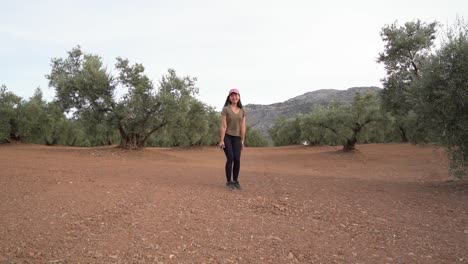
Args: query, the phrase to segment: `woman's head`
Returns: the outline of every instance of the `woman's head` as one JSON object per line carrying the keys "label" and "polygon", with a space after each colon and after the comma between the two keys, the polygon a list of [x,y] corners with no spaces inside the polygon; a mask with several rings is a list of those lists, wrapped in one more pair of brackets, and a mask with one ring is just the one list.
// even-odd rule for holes
{"label": "woman's head", "polygon": [[240,94],[238,89],[231,89],[226,99],[224,106],[227,106],[231,104],[235,104],[240,108],[242,108],[242,102],[241,104]]}

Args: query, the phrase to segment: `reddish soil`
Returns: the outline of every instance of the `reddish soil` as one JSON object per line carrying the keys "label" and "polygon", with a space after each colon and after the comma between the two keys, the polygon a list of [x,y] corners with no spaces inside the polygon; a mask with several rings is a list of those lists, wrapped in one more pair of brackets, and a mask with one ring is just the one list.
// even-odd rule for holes
{"label": "reddish soil", "polygon": [[144,150],[127,152],[114,148],[85,148],[53,147],[19,144],[0,145],[0,263],[468,263],[468,183],[449,178],[445,151],[434,147],[399,144],[360,145],[355,153],[344,153],[333,147],[316,147],[246,148],[242,155],[241,182],[242,190],[225,189],[224,154],[217,148],[171,149],[148,148]]}

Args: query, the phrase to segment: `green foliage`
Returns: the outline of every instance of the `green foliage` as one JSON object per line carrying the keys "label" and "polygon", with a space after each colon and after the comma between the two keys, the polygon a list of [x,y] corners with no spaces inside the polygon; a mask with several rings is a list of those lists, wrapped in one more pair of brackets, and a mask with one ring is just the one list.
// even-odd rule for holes
{"label": "green foliage", "polygon": [[15,124],[17,124],[17,133],[21,140],[25,142],[40,144],[53,145],[59,144],[68,145],[74,136],[73,131],[69,128],[72,126],[71,121],[67,119],[56,102],[47,103],[42,97],[42,92],[38,87],[29,101],[22,101],[18,108]]}
{"label": "green foliage", "polygon": [[[76,131],[78,134],[85,133],[87,138],[85,139],[80,135],[71,140],[68,144],[81,142],[85,145],[93,146],[113,143],[116,127],[115,123],[111,123],[115,120],[115,115],[116,103],[114,97],[116,86],[114,79],[103,66],[102,60],[98,55],[86,54],[82,52],[80,46],[74,48],[69,52],[67,58],[53,58],[51,73],[45,77],[48,77],[50,87],[54,87],[56,91],[56,101],[59,105],[62,111],[73,112],[74,119],[80,121],[70,126],[70,129],[60,128],[69,131]],[[55,135],[46,141],[56,141]],[[82,128],[78,129],[77,128],[81,123]]]}
{"label": "green foliage", "polygon": [[380,53],[378,61],[384,64],[386,71],[386,76],[383,80],[383,84],[384,88],[382,93],[383,105],[387,111],[390,111],[395,119],[395,123],[401,136],[401,141],[406,142],[411,139],[416,140],[423,140],[424,135],[420,135],[418,139],[409,138],[410,133],[416,135],[412,130],[420,125],[411,122],[416,122],[420,119],[414,119],[408,116],[414,105],[415,96],[414,81],[421,77],[420,70],[432,48],[435,38],[437,22],[427,24],[418,20],[415,22],[408,22],[403,26],[399,26],[395,23],[391,25],[387,25],[382,29],[381,36],[385,44],[384,52]]}
{"label": "green foliage", "polygon": [[364,143],[373,142],[385,142],[392,133],[393,127],[392,118],[384,113],[381,108],[381,104],[378,96],[372,92],[363,96],[357,93],[351,106],[337,103],[332,103],[327,106],[319,106],[312,109],[311,113],[303,115],[298,115],[293,119],[278,119],[270,131],[275,145],[279,146],[284,145],[299,144],[306,141],[311,145],[343,145],[344,150],[354,150],[356,143],[360,142]]}
{"label": "green foliage", "polygon": [[206,145],[213,146],[218,144],[219,142],[220,130],[221,117],[219,113],[212,107],[210,107],[206,106],[206,118],[208,122],[208,129],[207,133],[203,136],[202,141],[202,145]]}
{"label": "green foliage", "polygon": [[385,118],[380,108],[380,103],[376,94],[370,93],[363,96],[357,93],[351,106],[347,105],[333,103],[325,107],[317,107],[309,114],[304,116],[301,123],[302,139],[306,140],[313,145],[321,144],[338,145],[343,145],[343,149],[347,151],[355,149],[355,144],[359,142],[369,142],[373,140],[379,140],[376,131],[379,131],[381,127],[375,125],[381,122]]}
{"label": "green foliage", "polygon": [[43,124],[46,123],[48,118],[46,110],[46,103],[42,99],[42,93],[40,89],[36,89],[35,93],[28,102],[23,102],[19,109],[20,113],[18,123],[19,128],[18,129],[21,136],[22,140],[29,142],[34,143],[44,144],[45,133]]}
{"label": "green foliage", "polygon": [[269,134],[271,135],[273,142],[275,146],[281,146],[298,144],[302,143],[301,142],[300,116],[298,116],[294,119],[287,119],[284,117],[280,118],[274,123],[273,127],[269,130]]}
{"label": "green foliage", "polygon": [[445,146],[450,160],[451,174],[461,178],[468,175],[468,55],[468,26],[463,20],[459,20],[448,32],[445,40],[441,44],[441,48],[431,53],[435,34],[436,22],[426,24],[419,21],[406,23],[404,28],[394,25],[385,27],[382,32],[382,38],[386,42],[385,51],[381,55],[378,61],[384,63],[388,74],[384,80],[384,106],[392,112],[396,123],[404,138],[409,138],[412,142],[421,143],[432,142]]}
{"label": "green foliage", "polygon": [[[304,129],[303,134],[308,134],[309,138],[313,137],[316,141],[310,141],[311,144],[316,144],[327,143],[330,145],[345,145],[347,139],[352,137],[352,127],[350,106],[336,103],[333,103],[327,106],[314,109],[310,115],[306,120],[310,122],[306,125],[311,129],[310,132]],[[310,135],[314,132],[313,136]]]}
{"label": "green foliage", "polygon": [[175,120],[169,124],[161,131],[160,136],[155,137],[157,145],[168,146],[191,146],[202,145],[205,136],[208,132],[209,128],[209,121],[206,114],[205,105],[201,102],[193,98],[188,101],[185,108],[180,108],[173,117]]}
{"label": "green foliage", "polygon": [[177,115],[178,119],[163,128],[160,133],[151,137],[148,143],[149,146],[178,147],[196,146],[203,145],[216,145],[219,137],[219,127],[220,119],[219,114],[212,108],[193,98],[189,104],[189,106],[184,112],[179,111]]}
{"label": "green foliage", "polygon": [[382,30],[381,35],[382,39],[385,43],[385,48],[384,52],[380,53],[378,61],[384,63],[387,73],[387,77],[392,77],[396,74],[403,78],[402,81],[405,82],[413,80],[415,76],[419,75],[418,71],[425,59],[429,53],[435,39],[435,37],[437,22],[434,22],[427,24],[418,20],[415,22],[408,22],[403,26],[398,26],[397,23],[385,26]]}
{"label": "green foliage", "polygon": [[468,161],[468,25],[459,22],[458,27],[449,33],[445,42],[439,50],[428,58],[428,61],[422,69],[422,77],[416,85],[418,94],[415,109],[429,135],[430,140],[447,147],[448,152],[451,163],[451,170],[453,174],[461,178],[467,175]]}
{"label": "green foliage", "polygon": [[78,146],[91,146],[88,139],[87,135],[82,131],[84,131],[80,124],[74,120],[65,118],[60,118],[51,128],[51,133],[48,134],[45,140],[47,145],[55,144],[59,145]]}
{"label": "green foliage", "polygon": [[381,143],[398,142],[400,139],[400,135],[398,129],[396,125],[395,119],[389,112],[385,112],[381,107],[379,116],[380,115],[381,119],[377,122],[373,122],[367,125],[363,128],[363,132],[359,134],[358,139],[358,143]]}
{"label": "green foliage", "polygon": [[0,88],[0,143],[4,142],[8,142],[11,140],[16,140],[20,139],[18,131],[18,126],[19,108],[21,104],[21,98],[17,96],[13,93],[8,91],[6,85],[2,85]]}
{"label": "green foliage", "polygon": [[189,105],[188,110],[185,116],[185,120],[184,125],[185,127],[184,132],[186,140],[189,145],[201,145],[203,136],[208,132],[209,126],[208,121],[206,117],[206,113],[204,104],[198,100],[192,99]]}
{"label": "green foliage", "polygon": [[29,101],[24,101],[19,109],[20,114],[18,120],[18,131],[23,141],[32,143],[41,144],[55,145],[58,141],[61,134],[55,127],[65,118],[63,114],[56,105],[45,102],[42,97],[42,92],[38,87]]}
{"label": "green foliage", "polygon": [[85,141],[87,146],[93,146],[108,145],[118,143],[119,141],[118,131],[112,122],[112,115],[108,113],[104,113],[97,111],[86,110],[81,112],[79,118],[76,118],[72,129],[74,131],[77,133],[77,137],[83,137],[78,135],[84,134],[86,139]]}
{"label": "green foliage", "polygon": [[246,133],[246,139],[245,146],[250,147],[266,147],[269,145],[268,141],[262,134],[259,130],[248,127],[247,126]]}
{"label": "green foliage", "polygon": [[332,110],[335,113],[340,112],[338,108],[342,107],[338,104],[333,104],[329,106],[318,106],[312,109],[311,113],[304,115],[300,118],[301,122],[300,121],[301,139],[307,142],[310,146],[319,145],[337,145],[341,143],[336,137],[333,132],[326,128],[322,126],[318,125],[322,120],[326,119],[329,114],[330,116]]}
{"label": "green foliage", "polygon": [[52,59],[52,66],[51,73],[45,77],[48,77],[50,87],[54,87],[56,91],[56,97],[62,108],[67,111],[74,109],[75,116],[79,116],[82,111],[97,111],[105,113],[110,110],[114,102],[113,97],[115,86],[112,81],[111,75],[107,73],[102,63],[102,59],[98,56],[89,54],[84,54],[79,46],[69,51],[67,59],[57,58]]}
{"label": "green foliage", "polygon": [[[189,110],[194,110],[191,114],[200,113],[200,106],[191,105],[191,100],[198,90],[195,86],[196,78],[186,77],[179,77],[174,70],[169,69],[167,75],[163,76],[157,89],[145,74],[143,65],[139,64],[130,65],[127,59],[117,58],[116,68],[118,76],[114,77],[104,68],[100,57],[82,52],[79,46],[70,51],[66,59],[58,58],[52,59],[52,69],[48,77],[50,86],[56,89],[57,99],[64,111],[73,111],[74,117],[82,123],[86,133],[94,135],[88,141],[91,145],[100,144],[112,144],[115,140],[115,130],[120,133],[120,147],[127,149],[134,149],[144,147],[148,139],[153,133],[161,131],[165,126],[178,121],[183,121]],[[201,140],[201,136],[191,132],[190,137],[180,138],[185,144],[198,144]],[[119,86],[128,91],[121,101],[117,101],[114,96],[115,90]],[[203,123],[196,125],[203,127],[209,126]],[[195,126],[194,122],[190,125]]]}
{"label": "green foliage", "polygon": [[118,106],[117,124],[122,138],[121,145],[124,148],[139,148],[144,147],[147,139],[155,132],[161,132],[166,125],[173,125],[183,120],[190,109],[193,96],[199,91],[195,86],[196,78],[188,77],[179,77],[174,70],[169,69],[167,75],[164,75],[159,83],[158,89],[154,88],[152,82],[143,74],[144,70],[143,66],[139,64],[130,67],[127,60],[118,59],[117,68],[120,72],[119,82],[130,91]]}

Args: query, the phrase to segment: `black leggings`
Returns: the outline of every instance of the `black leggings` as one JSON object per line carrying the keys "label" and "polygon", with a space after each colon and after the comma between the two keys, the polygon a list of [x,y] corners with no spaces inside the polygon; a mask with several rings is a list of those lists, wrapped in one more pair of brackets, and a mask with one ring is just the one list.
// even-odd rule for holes
{"label": "black leggings", "polygon": [[233,174],[233,180],[238,182],[238,178],[240,169],[240,159],[242,146],[241,137],[228,135],[226,134],[224,138],[224,142],[225,146],[224,150],[226,157],[226,161],[225,170],[227,182],[231,182],[231,174]]}

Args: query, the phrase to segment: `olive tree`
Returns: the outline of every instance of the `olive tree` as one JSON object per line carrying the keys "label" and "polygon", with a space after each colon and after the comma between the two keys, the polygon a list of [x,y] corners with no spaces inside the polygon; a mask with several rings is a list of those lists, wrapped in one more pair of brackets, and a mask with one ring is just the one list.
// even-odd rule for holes
{"label": "olive tree", "polygon": [[289,119],[282,117],[275,121],[274,125],[269,129],[269,133],[272,139],[275,146],[279,146],[299,144],[301,143],[301,133],[300,124],[301,116],[297,116],[294,118]]}
{"label": "olive tree", "polygon": [[19,108],[21,104],[21,98],[13,93],[8,91],[6,85],[1,85],[0,88],[0,142],[9,142],[12,140],[19,140],[20,136],[18,130]]}
{"label": "olive tree", "polygon": [[247,127],[246,132],[246,139],[245,146],[250,147],[267,147],[269,144],[268,140],[264,137],[262,133],[257,129],[249,127]]}
{"label": "olive tree", "polygon": [[379,54],[378,62],[384,64],[386,72],[386,76],[383,80],[383,90],[382,95],[384,107],[393,114],[403,142],[407,142],[413,138],[415,123],[420,119],[415,119],[411,118],[410,113],[413,109],[415,103],[416,93],[413,82],[421,77],[421,68],[431,51],[435,40],[437,22],[427,23],[418,21],[408,22],[401,26],[396,23],[384,26],[381,32],[381,37],[385,44],[384,51]]}
{"label": "olive tree", "polygon": [[[195,86],[196,78],[186,77],[179,77],[174,70],[169,69],[167,74],[163,76],[156,87],[145,73],[143,65],[137,63],[131,66],[127,59],[117,58],[116,69],[118,75],[114,76],[103,66],[102,59],[96,55],[84,53],[79,46],[69,51],[67,58],[53,58],[51,74],[47,75],[49,86],[55,88],[57,100],[64,111],[72,111],[76,119],[85,118],[90,122],[101,125],[103,130],[111,137],[114,130],[120,131],[120,147],[127,149],[135,149],[144,147],[147,140],[152,134],[160,130],[174,120],[172,117],[177,116],[179,109],[183,109],[192,96],[199,91]],[[121,100],[116,99],[116,90],[120,86],[127,91]]]}
{"label": "olive tree", "polygon": [[311,113],[309,118],[312,122],[311,127],[317,132],[322,134],[316,136],[316,142],[320,142],[325,138],[333,141],[339,144],[343,144],[343,151],[351,151],[355,149],[355,146],[367,127],[374,123],[382,120],[382,113],[380,109],[380,103],[377,96],[373,93],[369,93],[363,96],[356,94],[353,100],[352,105],[348,105],[333,103],[326,107],[318,108]]}
{"label": "olive tree", "polygon": [[461,20],[448,31],[446,38],[439,50],[429,57],[428,61],[421,70],[422,77],[417,84],[417,102],[415,109],[424,121],[425,127],[429,133],[431,141],[442,145],[447,148],[451,164],[450,168],[453,175],[462,178],[468,175],[468,25]]}

